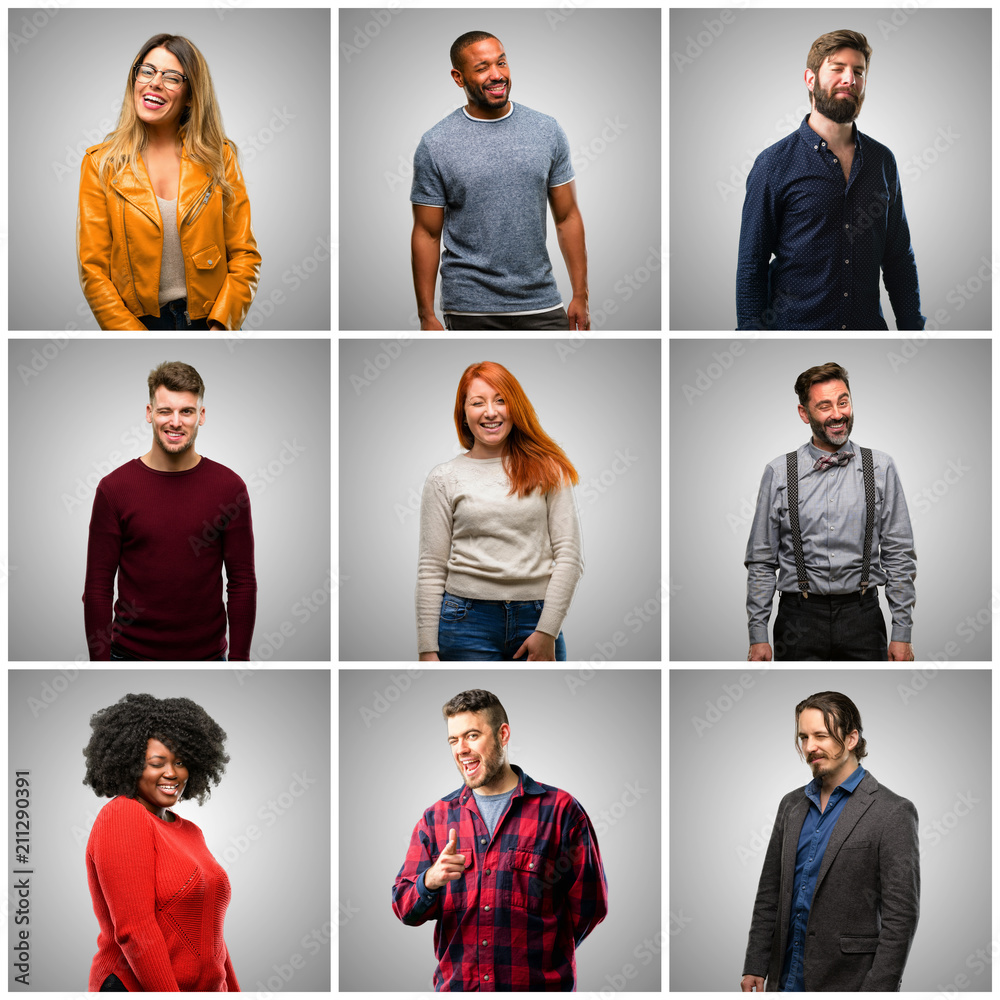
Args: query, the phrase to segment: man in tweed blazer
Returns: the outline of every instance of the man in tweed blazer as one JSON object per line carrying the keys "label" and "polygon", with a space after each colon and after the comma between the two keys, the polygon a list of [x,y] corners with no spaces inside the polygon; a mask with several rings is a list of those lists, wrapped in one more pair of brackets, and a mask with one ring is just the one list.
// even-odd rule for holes
{"label": "man in tweed blazer", "polygon": [[822,691],[796,706],[797,747],[813,771],[814,781],[785,795],[779,805],[757,892],[741,984],[742,991],[771,991],[898,991],[919,913],[919,857],[917,813],[913,803],[887,789],[858,763],[867,754],[859,712],[847,695]]}

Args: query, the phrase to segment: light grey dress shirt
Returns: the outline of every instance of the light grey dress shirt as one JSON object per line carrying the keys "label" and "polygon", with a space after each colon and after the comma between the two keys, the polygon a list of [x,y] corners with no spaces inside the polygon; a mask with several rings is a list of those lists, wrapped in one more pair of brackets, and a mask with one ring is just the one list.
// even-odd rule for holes
{"label": "light grey dress shirt", "polygon": [[[860,589],[866,519],[866,500],[859,446],[849,439],[838,451],[856,453],[846,465],[815,471],[814,461],[829,454],[815,447],[810,441],[797,449],[799,478],[799,522],[809,592],[826,595],[857,593]],[[744,561],[748,571],[747,606],[750,644],[769,641],[768,626],[777,579],[777,590],[796,593],[799,589],[787,502],[787,472],[784,454],[765,466]],[[915,600],[916,559],[912,531],[903,490],[892,457],[872,448],[876,493],[876,509],[870,566],[870,585],[883,588],[892,615],[891,641],[911,642],[911,610]]]}

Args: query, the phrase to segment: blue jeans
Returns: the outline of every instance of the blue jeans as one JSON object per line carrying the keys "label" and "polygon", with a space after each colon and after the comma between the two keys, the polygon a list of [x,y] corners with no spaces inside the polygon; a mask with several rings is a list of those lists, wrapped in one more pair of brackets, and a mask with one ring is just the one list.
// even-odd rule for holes
{"label": "blue jeans", "polygon": [[[540,600],[518,601],[497,601],[463,598],[445,592],[442,599],[438,637],[438,656],[441,661],[489,661],[512,660],[520,645],[535,631],[545,603]],[[561,631],[555,642],[555,656],[557,661],[565,661],[567,657],[564,638]],[[526,660],[528,654],[524,654],[518,659]]]}
{"label": "blue jeans", "polygon": [[184,298],[166,303],[160,307],[160,317],[154,317],[150,315],[139,318],[147,330],[208,330],[207,318],[191,320],[186,316],[187,302]]}
{"label": "blue jeans", "polygon": [[[125,654],[119,647],[112,645],[110,652],[110,660],[135,660],[136,658]],[[226,661],[226,656],[223,654],[218,657],[211,658],[216,661]]]}

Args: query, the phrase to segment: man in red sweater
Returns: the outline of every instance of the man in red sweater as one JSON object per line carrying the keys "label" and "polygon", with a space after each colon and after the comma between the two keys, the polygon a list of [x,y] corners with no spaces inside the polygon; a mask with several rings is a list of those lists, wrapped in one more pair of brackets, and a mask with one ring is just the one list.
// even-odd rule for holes
{"label": "man in red sweater", "polygon": [[[246,485],[236,473],[194,451],[198,428],[205,423],[204,384],[196,369],[182,362],[164,362],[150,373],[146,420],[153,426],[152,450],[113,471],[98,483],[90,524],[84,602],[86,634],[91,660],[224,660],[227,652],[226,632],[228,616],[230,660],[248,661],[257,603],[250,504]],[[223,603],[222,570],[225,565],[228,602]],[[119,598],[113,601],[116,573]]]}

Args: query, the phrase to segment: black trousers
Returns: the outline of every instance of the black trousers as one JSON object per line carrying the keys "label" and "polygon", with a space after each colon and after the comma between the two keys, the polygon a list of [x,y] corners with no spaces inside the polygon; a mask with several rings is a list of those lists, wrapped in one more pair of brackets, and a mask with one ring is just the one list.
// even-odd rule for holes
{"label": "black trousers", "polygon": [[121,981],[116,975],[112,974],[105,979],[100,988],[100,992],[113,991],[128,991],[127,989]]}
{"label": "black trousers", "polygon": [[547,330],[552,329],[569,330],[569,319],[565,308],[560,307],[546,312],[527,315],[514,315],[498,314],[483,316],[472,316],[444,314],[444,324],[447,330],[457,331],[496,330]]}
{"label": "black trousers", "polygon": [[778,661],[810,661],[853,660],[888,661],[887,636],[876,588],[870,588],[862,599],[858,593],[846,595],[819,595],[810,593],[808,599],[795,592],[782,592],[774,628],[773,660]]}

